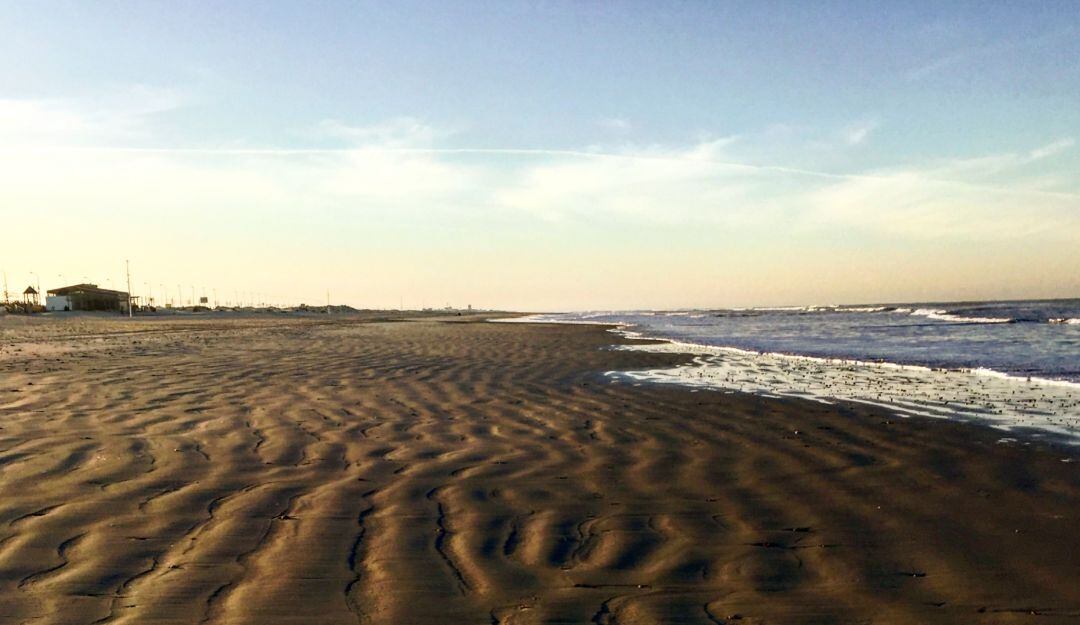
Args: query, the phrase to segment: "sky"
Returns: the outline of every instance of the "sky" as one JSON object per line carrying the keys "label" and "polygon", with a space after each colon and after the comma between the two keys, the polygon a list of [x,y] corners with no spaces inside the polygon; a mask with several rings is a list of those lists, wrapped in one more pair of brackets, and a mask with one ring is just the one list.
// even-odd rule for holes
{"label": "sky", "polygon": [[0,0],[0,263],[12,291],[89,281],[126,290],[125,262],[130,260],[132,291],[161,302],[205,294],[221,302],[340,303],[376,308],[461,306],[542,311],[1080,297],[1080,14],[1074,2],[319,2],[69,2]]}

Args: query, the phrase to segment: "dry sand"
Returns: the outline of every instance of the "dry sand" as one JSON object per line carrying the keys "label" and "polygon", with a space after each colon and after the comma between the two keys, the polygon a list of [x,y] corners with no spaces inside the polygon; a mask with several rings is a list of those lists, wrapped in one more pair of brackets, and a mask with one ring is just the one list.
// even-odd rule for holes
{"label": "dry sand", "polygon": [[891,417],[879,410],[605,382],[599,371],[665,366],[687,357],[601,350],[619,339],[597,327],[473,323],[266,319],[0,322],[0,623],[318,623],[1080,623],[1080,463],[1071,452],[1046,446],[997,443],[1001,433],[968,425]]}

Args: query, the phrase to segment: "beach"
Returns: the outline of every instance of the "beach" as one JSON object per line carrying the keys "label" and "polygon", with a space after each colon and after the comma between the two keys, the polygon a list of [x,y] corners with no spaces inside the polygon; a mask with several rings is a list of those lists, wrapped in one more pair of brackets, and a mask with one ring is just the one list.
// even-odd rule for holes
{"label": "beach", "polygon": [[0,623],[232,624],[471,623],[1075,623],[1080,616],[1080,452],[1046,442],[1007,439],[990,427],[897,414],[880,407],[718,392],[665,384],[637,384],[604,372],[661,369],[691,361],[693,355],[609,349],[635,342],[599,326],[488,323],[483,315],[422,319],[372,314],[351,316],[0,319]]}

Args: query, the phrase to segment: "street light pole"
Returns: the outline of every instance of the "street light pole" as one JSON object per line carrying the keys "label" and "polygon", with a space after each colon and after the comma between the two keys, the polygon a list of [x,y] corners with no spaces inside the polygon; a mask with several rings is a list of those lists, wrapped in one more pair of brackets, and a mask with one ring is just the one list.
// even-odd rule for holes
{"label": "street light pole", "polygon": [[131,293],[130,261],[126,259],[125,263],[126,273],[126,277],[128,296],[128,308],[129,318],[133,318],[133,309]]}

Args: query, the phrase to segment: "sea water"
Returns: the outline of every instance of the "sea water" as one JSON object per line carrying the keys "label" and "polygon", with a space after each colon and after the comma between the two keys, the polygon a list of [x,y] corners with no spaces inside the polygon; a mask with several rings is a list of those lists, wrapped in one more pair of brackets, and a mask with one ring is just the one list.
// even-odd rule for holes
{"label": "sea water", "polygon": [[676,383],[702,388],[804,398],[820,401],[846,400],[885,406],[897,413],[971,420],[1036,437],[1080,443],[1080,299],[1051,301],[887,304],[867,306],[823,306],[671,311],[598,311],[532,316],[531,321],[611,324],[626,336],[664,340],[660,344],[624,346],[630,349],[694,354],[693,363],[669,369],[609,372],[609,376],[634,382]]}

